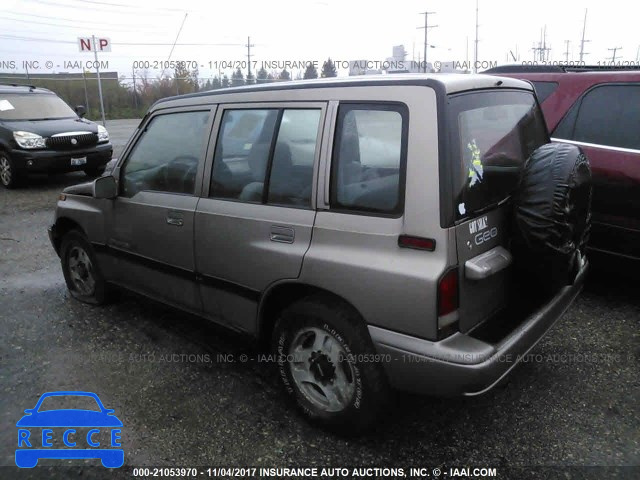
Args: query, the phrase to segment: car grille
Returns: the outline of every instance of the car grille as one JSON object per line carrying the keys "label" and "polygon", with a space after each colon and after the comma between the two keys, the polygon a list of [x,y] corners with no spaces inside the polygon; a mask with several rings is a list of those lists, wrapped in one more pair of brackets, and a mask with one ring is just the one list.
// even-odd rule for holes
{"label": "car grille", "polygon": [[95,133],[84,133],[82,134],[62,135],[50,137],[46,139],[46,147],[54,149],[66,149],[81,148],[98,144],[98,135]]}

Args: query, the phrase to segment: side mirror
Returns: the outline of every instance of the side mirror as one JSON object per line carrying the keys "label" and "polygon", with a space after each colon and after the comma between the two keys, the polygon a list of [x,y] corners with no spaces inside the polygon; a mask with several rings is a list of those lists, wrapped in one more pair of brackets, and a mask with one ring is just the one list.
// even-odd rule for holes
{"label": "side mirror", "polygon": [[93,197],[97,199],[114,199],[117,195],[117,184],[115,178],[110,175],[97,178],[93,183]]}
{"label": "side mirror", "polygon": [[81,105],[77,105],[75,108],[75,111],[77,115],[81,118],[85,116],[86,112],[86,110],[85,106]]}

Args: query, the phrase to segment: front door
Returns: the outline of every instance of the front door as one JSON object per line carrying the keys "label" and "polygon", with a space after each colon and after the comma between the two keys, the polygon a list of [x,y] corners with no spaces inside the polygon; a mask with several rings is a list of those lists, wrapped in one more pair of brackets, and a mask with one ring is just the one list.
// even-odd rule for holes
{"label": "front door", "polygon": [[198,197],[206,147],[211,125],[211,113],[208,107],[204,109],[175,110],[152,116],[128,153],[119,172],[119,195],[113,202],[107,225],[107,251],[114,259],[107,275],[116,282],[141,293],[196,312],[202,311],[196,284],[193,243],[194,218]]}

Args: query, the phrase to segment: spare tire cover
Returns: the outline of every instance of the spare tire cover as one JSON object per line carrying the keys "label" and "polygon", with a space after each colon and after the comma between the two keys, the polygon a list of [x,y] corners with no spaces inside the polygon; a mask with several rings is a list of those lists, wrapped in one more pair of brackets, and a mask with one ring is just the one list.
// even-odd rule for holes
{"label": "spare tire cover", "polygon": [[557,281],[571,283],[577,272],[577,261],[585,246],[590,230],[591,212],[591,171],[588,160],[580,148],[574,145],[561,143],[550,143],[537,148],[526,162],[519,186],[514,194],[514,255],[516,263],[528,270],[544,275],[558,275]]}

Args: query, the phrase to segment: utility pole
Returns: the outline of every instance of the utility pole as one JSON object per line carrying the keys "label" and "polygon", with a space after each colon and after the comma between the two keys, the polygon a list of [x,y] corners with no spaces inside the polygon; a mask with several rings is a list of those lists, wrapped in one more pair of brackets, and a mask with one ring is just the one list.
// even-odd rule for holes
{"label": "utility pole", "polygon": [[589,53],[584,52],[584,45],[585,43],[591,41],[589,40],[585,40],[586,22],[588,9],[585,9],[585,13],[583,27],[581,43],[580,50],[580,64],[583,64],[583,56]]}
{"label": "utility pole", "polygon": [[420,29],[424,28],[424,46],[423,73],[426,73],[427,69],[427,52],[428,44],[427,40],[428,36],[428,29],[437,27],[439,25],[428,25],[428,16],[437,13],[435,12],[424,12],[420,14],[425,16],[425,20],[424,27],[416,27]]}
{"label": "utility pole", "polygon": [[87,85],[86,74],[84,68],[83,69],[82,73],[84,86],[85,100],[86,113],[90,116],[90,109],[88,97],[88,90]]}
{"label": "utility pole", "polygon": [[476,11],[475,34],[475,40],[474,57],[474,61],[473,72],[477,74],[478,54],[478,46],[479,38],[478,40],[479,22],[478,24],[479,18],[479,9],[478,0],[476,0]]}
{"label": "utility pole", "polygon": [[135,69],[132,69],[133,90],[134,101],[135,109],[137,111],[138,108],[137,99],[136,84]]}
{"label": "utility pole", "polygon": [[613,53],[612,57],[608,57],[608,59],[610,59],[612,63],[615,63],[616,59],[616,55],[617,51],[622,49],[622,47],[616,47],[612,48],[608,48],[609,51],[613,51]]}
{"label": "utility pole", "polygon": [[250,38],[248,35],[248,40],[246,45],[247,49],[247,59],[248,69],[247,80],[251,77],[252,73],[251,72],[251,55],[250,50],[254,45],[250,43]]}
{"label": "utility pole", "polygon": [[569,52],[570,40],[565,40],[566,47],[565,54],[565,62],[568,66],[569,60]]}
{"label": "utility pole", "polygon": [[95,61],[95,63],[98,83],[99,95],[101,111],[102,123],[106,128],[106,123],[104,107],[102,88],[101,83],[101,79],[98,64],[97,45],[95,35],[92,36]]}

